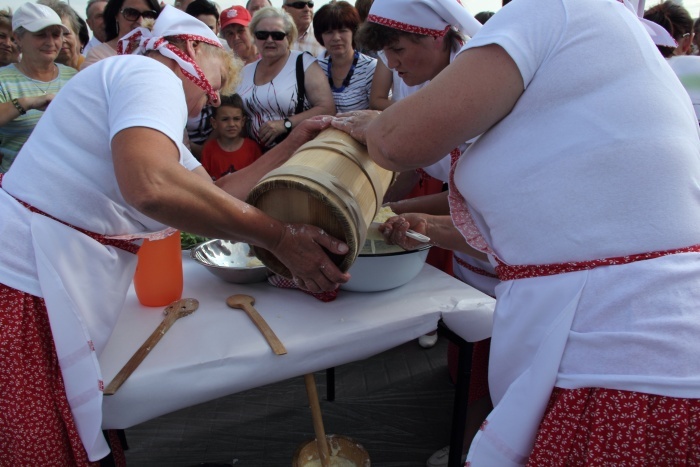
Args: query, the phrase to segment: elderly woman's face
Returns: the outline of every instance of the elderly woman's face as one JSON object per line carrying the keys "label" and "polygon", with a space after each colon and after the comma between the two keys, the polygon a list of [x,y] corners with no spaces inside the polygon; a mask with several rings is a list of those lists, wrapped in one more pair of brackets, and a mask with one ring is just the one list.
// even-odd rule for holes
{"label": "elderly woman's face", "polygon": [[227,43],[237,56],[241,57],[245,57],[253,44],[253,40],[247,27],[239,24],[232,24],[223,29],[223,35]]}
{"label": "elderly woman's face", "polygon": [[77,57],[80,53],[81,46],[77,32],[73,31],[70,21],[66,18],[62,18],[62,23],[68,28],[69,32],[64,31],[63,36],[63,43],[57,58],[56,61],[59,63],[70,66],[77,60]]}
{"label": "elderly woman's face", "polygon": [[[226,64],[219,54],[204,51],[203,47],[211,47],[200,43],[198,47],[202,49],[196,51],[195,61],[199,67],[214,91],[218,94],[224,83],[224,77],[227,72]],[[200,115],[203,107],[207,104],[209,98],[207,94],[204,90],[187,79],[183,80],[189,118],[193,118]],[[219,103],[211,104],[218,107]]]}
{"label": "elderly woman's face", "polygon": [[59,26],[50,26],[39,31],[35,32],[26,31],[20,36],[16,34],[16,38],[22,52],[23,60],[28,60],[38,62],[52,62],[56,60],[62,46],[63,40],[63,29]]}
{"label": "elderly woman's face", "polygon": [[134,29],[141,26],[144,17],[141,15],[145,14],[150,18],[155,19],[156,12],[143,0],[125,0],[119,12],[116,17],[118,26],[118,38],[122,37]]}
{"label": "elderly woman's face", "polygon": [[263,60],[272,60],[281,58],[287,55],[290,47],[289,41],[284,26],[283,20],[279,18],[263,18],[257,25],[254,33],[256,46]]}

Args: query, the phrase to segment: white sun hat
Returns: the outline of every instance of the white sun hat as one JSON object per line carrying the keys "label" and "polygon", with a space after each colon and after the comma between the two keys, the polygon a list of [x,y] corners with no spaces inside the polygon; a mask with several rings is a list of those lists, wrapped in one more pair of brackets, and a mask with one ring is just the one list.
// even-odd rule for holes
{"label": "white sun hat", "polygon": [[70,32],[67,27],[63,24],[61,19],[57,13],[49,7],[33,3],[27,2],[18,8],[12,15],[12,30],[16,31],[20,26],[31,32],[37,32],[51,26],[60,26],[66,32]]}

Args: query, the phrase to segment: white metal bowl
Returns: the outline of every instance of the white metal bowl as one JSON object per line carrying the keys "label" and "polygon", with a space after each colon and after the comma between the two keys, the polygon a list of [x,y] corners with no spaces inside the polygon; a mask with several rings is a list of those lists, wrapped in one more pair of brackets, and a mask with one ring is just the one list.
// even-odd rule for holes
{"label": "white metal bowl", "polygon": [[409,251],[404,250],[399,247],[392,247],[377,241],[378,247],[375,254],[369,253],[366,245],[349,270],[352,279],[339,287],[343,290],[358,292],[374,292],[392,289],[403,285],[409,282],[419,274],[426,260],[430,247],[427,245],[418,249]]}
{"label": "white metal bowl", "polygon": [[268,276],[268,269],[263,265],[250,267],[245,264],[252,258],[247,256],[248,244],[216,239],[200,244],[190,250],[190,257],[203,266],[211,273],[227,282],[241,284],[259,282],[266,280]]}

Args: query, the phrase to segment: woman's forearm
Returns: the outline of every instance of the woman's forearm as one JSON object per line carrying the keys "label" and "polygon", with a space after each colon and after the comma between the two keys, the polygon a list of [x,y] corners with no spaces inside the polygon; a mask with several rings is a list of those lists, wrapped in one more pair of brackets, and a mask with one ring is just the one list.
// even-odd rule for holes
{"label": "woman's forearm", "polygon": [[444,192],[391,202],[387,203],[393,212],[400,214],[411,212],[421,212],[437,216],[440,215],[449,215],[448,192]]}
{"label": "woman's forearm", "polygon": [[484,253],[477,250],[468,245],[464,238],[454,225],[450,216],[440,215],[442,216],[424,215],[427,222],[426,234],[431,240],[431,244],[447,250],[456,251],[468,254],[478,259],[486,261],[488,257]]}

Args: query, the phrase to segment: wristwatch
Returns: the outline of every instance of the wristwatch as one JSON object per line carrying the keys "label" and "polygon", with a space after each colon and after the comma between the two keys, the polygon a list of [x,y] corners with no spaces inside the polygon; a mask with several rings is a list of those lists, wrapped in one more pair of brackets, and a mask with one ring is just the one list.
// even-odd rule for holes
{"label": "wristwatch", "polygon": [[289,119],[285,117],[284,120],[284,128],[285,128],[287,133],[291,132],[292,128],[292,123]]}

